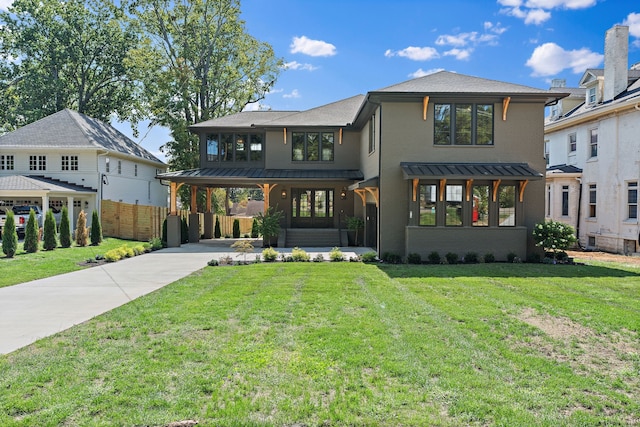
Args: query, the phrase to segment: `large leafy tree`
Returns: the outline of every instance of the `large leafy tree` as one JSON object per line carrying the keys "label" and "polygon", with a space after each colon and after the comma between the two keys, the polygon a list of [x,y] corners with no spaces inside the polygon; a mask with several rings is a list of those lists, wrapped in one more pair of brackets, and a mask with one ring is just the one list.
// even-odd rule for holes
{"label": "large leafy tree", "polygon": [[106,122],[114,114],[120,119],[137,123],[144,111],[140,103],[141,86],[137,81],[135,62],[131,60],[131,52],[138,48],[141,39],[139,31],[130,24],[124,11],[110,0],[15,0],[8,10],[0,13],[0,129],[6,132],[66,108],[70,108]]}
{"label": "large leafy tree", "polygon": [[240,111],[248,104],[260,101],[273,86],[283,63],[276,58],[271,46],[257,40],[245,31],[244,23],[240,18],[240,0],[138,0],[130,4],[130,12],[136,15],[150,41],[150,50],[140,51],[139,63],[148,66],[144,84],[154,122],[170,129],[173,140],[164,145],[171,169],[178,170],[198,167],[198,139],[188,131],[188,127],[199,122]]}

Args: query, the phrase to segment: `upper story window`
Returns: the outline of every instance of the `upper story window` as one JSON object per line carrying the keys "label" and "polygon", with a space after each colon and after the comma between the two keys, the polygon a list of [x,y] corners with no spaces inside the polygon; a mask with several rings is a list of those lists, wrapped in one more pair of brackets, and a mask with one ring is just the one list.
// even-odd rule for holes
{"label": "upper story window", "polygon": [[576,151],[577,145],[577,141],[576,134],[574,133],[568,135],[568,145],[569,151],[570,153],[574,153]]}
{"label": "upper story window", "polygon": [[122,161],[118,160],[117,167],[117,173],[120,174],[122,173]]}
{"label": "upper story window", "polygon": [[137,178],[138,174],[138,166],[136,163],[134,166],[134,176],[136,176]]}
{"label": "upper story window", "polygon": [[42,171],[46,170],[46,156],[42,155],[33,155],[29,156],[29,170],[33,171],[38,170],[42,170]]}
{"label": "upper story window", "polygon": [[206,135],[206,149],[207,161],[212,162],[229,162],[260,161],[263,159],[264,137],[262,134],[249,134],[218,133]]}
{"label": "upper story window", "polygon": [[14,170],[14,156],[12,155],[0,155],[0,170]]}
{"label": "upper story window", "polygon": [[598,129],[591,129],[590,132],[590,157],[597,157],[598,149]]}
{"label": "upper story window", "polygon": [[476,104],[467,103],[463,104],[434,104],[434,145],[493,145],[493,133],[494,111],[493,104]]}
{"label": "upper story window", "polygon": [[587,90],[587,103],[590,104],[595,104],[597,99],[596,96],[596,87],[592,87]]}
{"label": "upper story window", "polygon": [[62,156],[61,159],[61,170],[64,171],[78,171],[78,156]]}
{"label": "upper story window", "polygon": [[105,172],[109,173],[110,171],[110,160],[107,156],[105,159]]}
{"label": "upper story window", "polygon": [[334,132],[292,132],[292,161],[334,161]]}

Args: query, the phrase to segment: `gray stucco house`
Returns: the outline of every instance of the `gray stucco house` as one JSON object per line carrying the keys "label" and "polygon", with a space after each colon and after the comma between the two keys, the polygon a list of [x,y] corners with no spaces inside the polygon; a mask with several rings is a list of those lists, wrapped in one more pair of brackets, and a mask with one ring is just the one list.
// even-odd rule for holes
{"label": "gray stucco house", "polygon": [[[418,252],[424,259],[431,251],[484,254],[491,252],[500,260],[512,252],[523,258],[535,250],[531,236],[532,225],[544,219],[544,160],[543,143],[545,106],[567,94],[443,71],[305,111],[262,111],[244,112],[199,123],[190,128],[200,139],[200,169],[162,173],[158,178],[171,181],[171,211],[175,213],[177,187],[187,184],[195,188],[259,186],[265,191],[265,205],[284,211],[283,229],[279,244],[286,246],[306,245],[310,246],[347,244],[340,232],[345,229],[347,216],[359,216],[365,221],[363,244],[374,248],[381,254],[388,252],[404,256]],[[205,223],[205,237],[210,226]]]}

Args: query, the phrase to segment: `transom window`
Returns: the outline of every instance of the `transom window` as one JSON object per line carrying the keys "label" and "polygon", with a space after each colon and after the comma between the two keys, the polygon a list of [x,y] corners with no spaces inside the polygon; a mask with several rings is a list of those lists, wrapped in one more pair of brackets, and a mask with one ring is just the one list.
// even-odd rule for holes
{"label": "transom window", "polygon": [[208,134],[206,138],[207,161],[212,162],[233,162],[262,161],[263,157],[264,138],[263,134],[243,134],[221,133],[219,134]]}
{"label": "transom window", "polygon": [[14,156],[12,155],[0,155],[0,170],[14,170]]}
{"label": "transom window", "polygon": [[61,170],[66,171],[77,171],[78,169],[78,156],[70,156],[66,155],[68,156],[62,156],[61,159]]}
{"label": "transom window", "polygon": [[42,155],[31,155],[29,158],[29,170],[46,170],[46,156]]}
{"label": "transom window", "polygon": [[334,132],[292,132],[292,161],[334,161]]}
{"label": "transom window", "polygon": [[459,104],[434,104],[434,145],[493,145],[493,133],[494,111],[493,104],[482,104],[463,103]]}
{"label": "transom window", "polygon": [[628,215],[628,219],[637,219],[638,215],[638,182],[627,182],[627,193]]}

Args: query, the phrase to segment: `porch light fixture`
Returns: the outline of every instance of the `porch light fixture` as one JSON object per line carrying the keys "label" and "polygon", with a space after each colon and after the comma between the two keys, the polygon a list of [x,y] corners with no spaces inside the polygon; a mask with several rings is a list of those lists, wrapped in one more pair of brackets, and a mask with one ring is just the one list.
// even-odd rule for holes
{"label": "porch light fixture", "polygon": [[287,197],[287,193],[285,189],[284,188],[281,192],[281,197],[282,199],[286,199]]}
{"label": "porch light fixture", "polygon": [[345,200],[347,196],[347,192],[345,187],[343,187],[342,191],[341,189],[340,198],[343,200]]}

